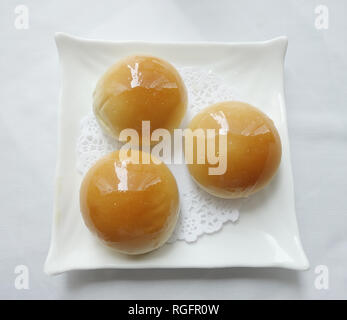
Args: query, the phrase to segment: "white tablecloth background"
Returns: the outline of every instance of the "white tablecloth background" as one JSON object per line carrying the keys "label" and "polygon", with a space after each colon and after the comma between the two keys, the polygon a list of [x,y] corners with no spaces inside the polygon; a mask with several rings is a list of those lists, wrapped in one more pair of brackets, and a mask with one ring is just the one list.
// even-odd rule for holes
{"label": "white tablecloth background", "polygon": [[[347,2],[343,0],[305,1],[248,0],[236,1],[161,0],[105,1],[14,1],[2,0],[0,4],[0,120],[1,172],[0,193],[1,197],[0,232],[0,298],[22,299],[47,298],[118,298],[132,299],[185,298],[197,299],[277,298],[300,299],[347,298],[347,67],[346,19]],[[245,41],[264,40],[286,34],[289,39],[285,74],[287,107],[298,220],[303,244],[311,264],[311,270],[304,272],[270,269],[174,270],[93,271],[73,272],[55,277],[46,276],[42,270],[49,244],[52,219],[53,188],[57,150],[57,119],[60,78],[60,71],[53,36],[57,30],[80,36],[116,40],[190,41]],[[30,272],[30,290],[17,290],[14,285],[16,265],[27,265]],[[19,3],[29,7],[29,30],[17,30],[14,25],[15,15],[14,9]],[[329,29],[320,31],[315,28],[315,7],[323,3],[329,8]],[[329,290],[317,290],[314,285],[315,269],[319,265],[326,265],[329,270]]]}

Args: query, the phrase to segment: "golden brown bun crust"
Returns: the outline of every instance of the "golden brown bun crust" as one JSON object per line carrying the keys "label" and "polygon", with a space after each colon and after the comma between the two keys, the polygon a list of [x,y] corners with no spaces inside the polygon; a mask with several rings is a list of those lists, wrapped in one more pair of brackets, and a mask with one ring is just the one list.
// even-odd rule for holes
{"label": "golden brown bun crust", "polygon": [[174,177],[166,165],[162,163],[158,164],[134,164],[120,160],[118,151],[109,154],[98,161],[88,172],[85,176],[80,189],[80,207],[86,226],[105,243],[118,251],[129,254],[139,254],[151,251],[165,243],[170,236],[175,226],[178,217],[179,207],[179,195],[176,182]]}
{"label": "golden brown bun crust", "polygon": [[[194,117],[189,126],[190,129],[194,130],[198,128],[207,129],[216,129],[216,132],[223,127],[220,124],[228,127],[227,140],[227,165],[226,172],[221,175],[208,175],[208,168],[212,166],[207,161],[207,157],[205,164],[197,164],[195,160],[193,164],[189,164],[188,168],[194,180],[204,189],[211,194],[224,198],[235,198],[246,197],[261,189],[267,185],[276,172],[279,166],[281,158],[281,143],[279,135],[274,125],[273,121],[258,109],[248,104],[240,102],[233,101],[229,102],[218,103],[207,108],[202,111]],[[194,160],[196,157],[197,149],[195,142],[194,153]]]}
{"label": "golden brown bun crust", "polygon": [[179,126],[185,114],[187,105],[187,94],[185,86],[177,70],[169,63],[161,59],[150,56],[145,56],[135,55],[124,58],[108,69],[98,82],[94,94],[94,112],[101,126],[110,134],[118,139],[121,131],[128,128],[135,129],[141,138],[142,121],[146,120],[150,120],[151,131],[160,128],[167,129],[171,131]]}

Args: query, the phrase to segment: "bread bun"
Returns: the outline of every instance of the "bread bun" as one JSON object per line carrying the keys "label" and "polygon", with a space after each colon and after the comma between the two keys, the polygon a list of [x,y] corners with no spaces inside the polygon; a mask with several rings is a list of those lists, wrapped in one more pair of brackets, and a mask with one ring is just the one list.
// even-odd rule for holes
{"label": "bread bun", "polygon": [[143,152],[131,150],[140,157],[140,163],[135,164],[121,158],[119,151],[112,152],[101,159],[88,171],[83,180],[80,190],[80,207],[84,221],[89,230],[107,245],[122,253],[131,254],[142,254],[153,250],[164,244],[172,233],[176,224],[179,212],[179,194],[175,178],[164,163],[155,164],[152,156],[150,164],[142,164],[141,161]]}
{"label": "bread bun", "polygon": [[213,175],[209,174],[208,170],[212,165],[208,163],[207,156],[204,164],[198,164],[196,160],[198,150],[194,144],[194,162],[188,165],[189,171],[194,180],[204,189],[208,192],[218,197],[227,198],[235,198],[246,197],[256,192],[266,186],[274,175],[279,167],[281,156],[281,143],[279,135],[274,125],[273,121],[262,112],[256,108],[246,103],[231,101],[233,102],[224,102],[215,104],[203,110],[194,117],[189,126],[191,130],[202,128],[205,133],[207,129],[215,129],[217,133],[216,142],[217,148],[220,129],[226,132],[227,145],[226,156],[226,170],[224,174],[218,175]]}
{"label": "bread bun", "polygon": [[139,144],[141,144],[142,121],[150,121],[150,134],[156,129],[161,128],[171,131],[179,126],[185,114],[187,105],[187,94],[185,86],[178,72],[172,65],[165,61],[156,57],[148,56],[135,55],[124,58],[108,69],[98,82],[93,95],[94,99],[93,108],[99,123],[106,132],[118,139],[120,132],[124,129],[134,129],[138,132],[140,139]]}

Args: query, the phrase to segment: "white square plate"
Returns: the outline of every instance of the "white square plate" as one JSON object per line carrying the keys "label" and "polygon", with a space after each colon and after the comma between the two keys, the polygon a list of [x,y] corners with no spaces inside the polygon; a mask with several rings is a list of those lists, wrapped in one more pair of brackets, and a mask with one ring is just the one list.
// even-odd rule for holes
{"label": "white square plate", "polygon": [[[283,84],[283,68],[287,42],[285,36],[270,41],[249,43],[159,43],[137,42],[112,42],[81,39],[58,33],[56,38],[62,69],[62,89],[60,105],[59,134],[59,144],[53,226],[51,243],[44,271],[49,274],[56,274],[70,270],[83,269],[118,268],[208,268],[241,266],[248,267],[281,267],[293,269],[307,269],[309,265],[300,242],[295,212],[293,183],[290,159]],[[227,83],[237,90],[237,94],[247,102],[257,106],[273,119],[281,137],[283,149],[282,161],[278,173],[269,186],[262,191],[254,195],[242,206],[240,220],[235,224],[226,224],[221,231],[211,235],[203,235],[197,242],[189,244],[181,241],[165,245],[160,249],[148,254],[139,256],[129,256],[118,254],[100,244],[85,227],[79,211],[79,189],[82,177],[76,170],[76,142],[79,132],[80,121],[92,108],[92,93],[97,80],[110,65],[120,58],[135,53],[151,54],[166,59],[178,67],[190,66],[210,69],[224,78]]]}

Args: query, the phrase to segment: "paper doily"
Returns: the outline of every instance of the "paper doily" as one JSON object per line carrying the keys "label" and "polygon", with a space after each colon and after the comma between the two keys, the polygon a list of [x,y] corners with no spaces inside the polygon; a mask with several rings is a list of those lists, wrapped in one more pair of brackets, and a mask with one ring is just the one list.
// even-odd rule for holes
{"label": "paper doily", "polygon": [[[176,179],[180,193],[180,216],[174,232],[169,242],[173,242],[177,240],[183,240],[187,242],[193,242],[197,240],[199,236],[216,232],[220,230],[226,222],[236,222],[239,217],[239,209],[245,199],[230,200],[217,198],[204,191],[193,182],[185,165],[180,163],[180,165],[167,163]],[[214,72],[192,67],[185,67],[178,69],[188,90],[188,100],[189,102],[187,114],[183,122],[185,125],[198,112],[209,105],[222,101],[235,100],[235,90],[224,83],[223,79],[217,76]],[[85,174],[94,163],[103,156],[112,151],[119,149],[122,144],[114,139],[105,134],[99,126],[94,115],[90,113],[81,120],[80,133],[77,143],[77,168],[80,173]]]}

